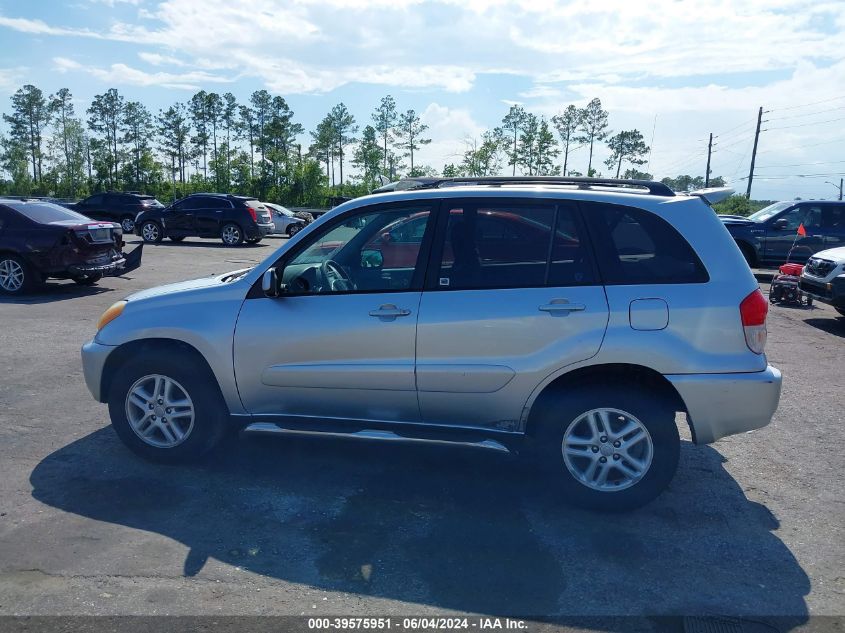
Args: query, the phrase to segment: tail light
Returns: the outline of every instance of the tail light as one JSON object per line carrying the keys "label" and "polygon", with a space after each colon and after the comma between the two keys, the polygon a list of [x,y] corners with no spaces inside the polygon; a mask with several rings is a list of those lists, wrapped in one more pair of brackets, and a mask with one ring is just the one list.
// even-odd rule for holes
{"label": "tail light", "polygon": [[258,222],[257,218],[256,211],[253,207],[247,207],[247,209],[251,216],[253,221],[257,223]]}
{"label": "tail light", "polygon": [[768,302],[759,288],[744,298],[740,305],[740,314],[747,346],[753,353],[762,354],[764,350],[767,338],[766,318],[768,311]]}

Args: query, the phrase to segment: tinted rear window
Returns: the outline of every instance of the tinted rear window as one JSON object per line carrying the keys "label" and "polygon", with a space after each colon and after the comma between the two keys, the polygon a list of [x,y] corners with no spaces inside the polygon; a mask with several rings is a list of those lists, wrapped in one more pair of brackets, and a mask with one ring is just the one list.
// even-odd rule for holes
{"label": "tinted rear window", "polygon": [[608,204],[585,203],[583,207],[594,242],[604,283],[614,285],[700,283],[708,281],[709,277],[702,263],[688,242],[666,221],[654,214],[640,209]]}
{"label": "tinted rear window", "polygon": [[90,219],[78,213],[55,204],[40,202],[24,202],[11,201],[2,203],[37,223],[47,223],[59,221],[67,221],[88,222]]}

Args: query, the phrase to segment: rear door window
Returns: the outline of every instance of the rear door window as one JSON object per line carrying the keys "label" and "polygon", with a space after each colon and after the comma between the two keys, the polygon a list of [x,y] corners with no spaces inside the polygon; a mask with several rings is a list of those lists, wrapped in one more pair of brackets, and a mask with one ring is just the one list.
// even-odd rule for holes
{"label": "rear door window", "polygon": [[446,200],[448,220],[440,254],[440,261],[432,286],[446,290],[561,286],[591,283],[594,279],[590,254],[586,251],[574,206],[570,203],[511,203],[494,201]]}
{"label": "rear door window", "polygon": [[702,283],[709,280],[707,272],[694,250],[678,231],[667,222],[655,214],[644,210],[618,205],[594,203],[581,203],[592,236],[603,281],[610,285]]}

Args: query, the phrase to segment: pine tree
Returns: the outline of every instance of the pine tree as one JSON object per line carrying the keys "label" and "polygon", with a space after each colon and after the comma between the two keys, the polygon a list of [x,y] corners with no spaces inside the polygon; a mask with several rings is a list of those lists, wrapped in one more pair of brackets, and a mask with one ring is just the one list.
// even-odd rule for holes
{"label": "pine tree", "polygon": [[420,118],[413,109],[409,109],[404,113],[400,115],[396,134],[401,140],[398,146],[405,150],[405,156],[410,157],[410,170],[409,175],[412,176],[420,175],[415,172],[414,163],[414,154],[420,147],[431,143],[431,139],[420,136],[428,129],[428,125],[422,123]]}

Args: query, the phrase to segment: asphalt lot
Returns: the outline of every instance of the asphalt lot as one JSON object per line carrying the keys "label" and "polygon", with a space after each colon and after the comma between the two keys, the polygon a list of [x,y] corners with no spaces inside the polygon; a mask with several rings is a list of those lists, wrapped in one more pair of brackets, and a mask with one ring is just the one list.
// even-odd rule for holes
{"label": "asphalt lot", "polygon": [[84,386],[78,348],[93,334],[98,316],[113,302],[138,289],[243,267],[266,257],[281,240],[270,237],[258,246],[228,249],[209,239],[145,247],[143,267],[124,278],[106,279],[92,289],[54,280],[38,295],[0,303],[0,614],[366,614],[397,615],[457,612],[551,616],[586,629],[616,628],[577,616],[717,614],[755,618],[777,616],[779,630],[802,630],[810,615],[845,615],[845,456],[845,321],[826,305],[811,310],[776,307],[769,313],[769,360],[784,372],[784,390],[778,415],[769,427],[701,448],[684,441],[678,474],[668,491],[645,509],[619,517],[592,514],[563,506],[532,470],[506,456],[441,448],[402,447],[344,441],[247,438],[196,467],[165,467],[144,463],[126,451],[108,425],[106,406],[93,401]]}

